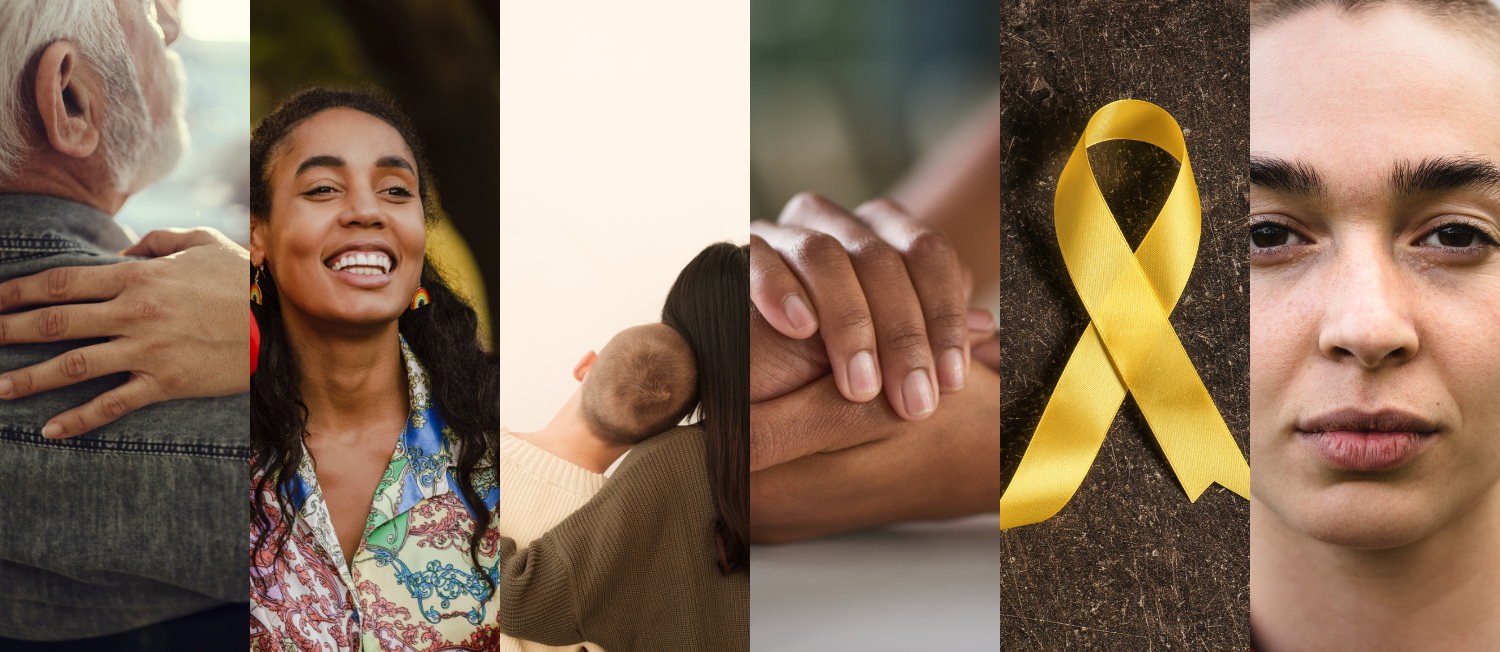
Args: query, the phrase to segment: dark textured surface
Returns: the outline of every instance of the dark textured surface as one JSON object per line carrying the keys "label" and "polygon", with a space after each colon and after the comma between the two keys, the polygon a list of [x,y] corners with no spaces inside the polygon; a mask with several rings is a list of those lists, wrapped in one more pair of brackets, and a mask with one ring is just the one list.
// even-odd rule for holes
{"label": "dark textured surface", "polygon": [[[1012,4],[1002,13],[1001,69],[1005,139],[1002,148],[1004,290],[1000,326],[1008,349],[1002,405],[1002,482],[1010,481],[1054,385],[1089,320],[1063,265],[1053,226],[1052,204],[1057,176],[1093,111],[1119,98],[1147,100],[1166,108],[1184,129],[1204,211],[1201,245],[1193,274],[1170,320],[1243,451],[1248,433],[1248,270],[1246,263],[1248,112],[1248,22],[1246,4],[1202,1],[1109,2],[1065,1]],[[1248,646],[1248,502],[1216,485],[1191,504],[1169,469],[1132,399],[1127,398],[1085,482],[1066,508],[1051,520],[1001,533],[1003,650],[1245,650]],[[1159,149],[1135,143],[1106,143],[1089,150],[1100,182],[1132,247],[1145,235],[1175,173],[1176,164]]]}

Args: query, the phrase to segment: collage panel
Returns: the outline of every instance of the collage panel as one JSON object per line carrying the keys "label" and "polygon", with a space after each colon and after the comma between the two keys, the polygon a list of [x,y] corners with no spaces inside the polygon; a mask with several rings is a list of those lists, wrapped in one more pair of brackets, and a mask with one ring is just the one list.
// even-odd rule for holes
{"label": "collage panel", "polygon": [[1251,124],[1249,182],[1249,254],[1251,286],[1251,446],[1255,464],[1250,521],[1253,645],[1259,652],[1316,649],[1488,650],[1500,637],[1500,363],[1500,6],[1485,0],[1431,0],[1360,5],[1252,0],[1250,7]]}
{"label": "collage panel", "polygon": [[247,504],[249,438],[246,175],[249,44],[249,3],[199,1],[12,0],[0,3],[0,297],[0,595],[0,650],[243,649],[248,592]]}
{"label": "collage panel", "polygon": [[996,100],[997,2],[811,2],[758,0],[751,3],[751,319],[752,541],[752,650],[996,650],[1000,645],[997,505],[999,387],[995,313],[999,276]]}
{"label": "collage panel", "polygon": [[1244,649],[1248,646],[1250,572],[1247,437],[1249,433],[1250,300],[1244,238],[1249,110],[1248,23],[1244,3],[1021,3],[1004,11],[1001,46],[1003,142],[1000,154],[1003,215],[1000,323],[1007,367],[1002,371],[1001,631],[1004,650],[1100,649],[1105,650]]}
{"label": "collage panel", "polygon": [[498,123],[497,16],[466,2],[358,3],[256,0],[252,14],[251,138],[249,146],[250,292],[258,335],[258,365],[251,381],[250,650],[494,650],[499,644],[500,601],[498,358],[495,343]]}
{"label": "collage panel", "polygon": [[735,2],[541,3],[508,0],[501,4],[501,441],[499,536],[502,566],[500,651],[745,650],[749,648],[748,352],[749,262],[744,215],[749,209],[745,172],[748,149],[747,8]]}

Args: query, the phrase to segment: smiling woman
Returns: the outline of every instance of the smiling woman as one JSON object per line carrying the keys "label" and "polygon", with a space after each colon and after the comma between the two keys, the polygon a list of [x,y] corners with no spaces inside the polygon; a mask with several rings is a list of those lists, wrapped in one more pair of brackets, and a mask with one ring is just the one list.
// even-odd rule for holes
{"label": "smiling woman", "polygon": [[1382,649],[1481,650],[1500,640],[1500,556],[1500,299],[1500,64],[1500,11],[1485,0],[1297,1],[1253,1],[1249,259],[1251,268],[1252,619],[1257,650]]}
{"label": "smiling woman", "polygon": [[390,639],[436,641],[443,650],[486,650],[498,640],[493,606],[499,537],[490,525],[498,498],[495,473],[497,358],[480,347],[476,315],[423,256],[433,213],[420,141],[405,116],[381,93],[310,89],[290,98],[256,127],[251,146],[251,256],[262,297],[257,316],[263,335],[260,364],[252,381],[251,433],[254,474],[252,521],[252,650],[280,650],[292,646],[345,650],[383,650]]}

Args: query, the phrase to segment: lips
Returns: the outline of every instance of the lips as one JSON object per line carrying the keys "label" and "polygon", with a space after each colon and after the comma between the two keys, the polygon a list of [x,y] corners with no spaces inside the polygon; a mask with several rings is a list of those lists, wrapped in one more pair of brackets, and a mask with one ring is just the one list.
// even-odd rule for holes
{"label": "lips", "polygon": [[1297,433],[1300,439],[1314,449],[1330,466],[1347,471],[1366,472],[1381,472],[1396,469],[1410,462],[1435,441],[1439,426],[1417,415],[1399,410],[1385,410],[1370,412],[1355,410],[1342,410],[1323,414],[1298,424]]}

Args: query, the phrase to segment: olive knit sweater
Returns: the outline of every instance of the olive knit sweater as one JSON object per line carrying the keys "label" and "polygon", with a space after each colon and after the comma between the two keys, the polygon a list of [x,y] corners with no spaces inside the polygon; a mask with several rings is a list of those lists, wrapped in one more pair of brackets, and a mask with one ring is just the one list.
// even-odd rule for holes
{"label": "olive knit sweater", "polygon": [[749,649],[749,573],[743,570],[725,577],[718,569],[714,525],[717,516],[705,470],[703,431],[697,427],[675,427],[636,446],[600,492],[583,507],[525,549],[518,551],[513,538],[501,537],[500,620],[503,634],[552,645],[594,642],[610,652],[742,652]]}

